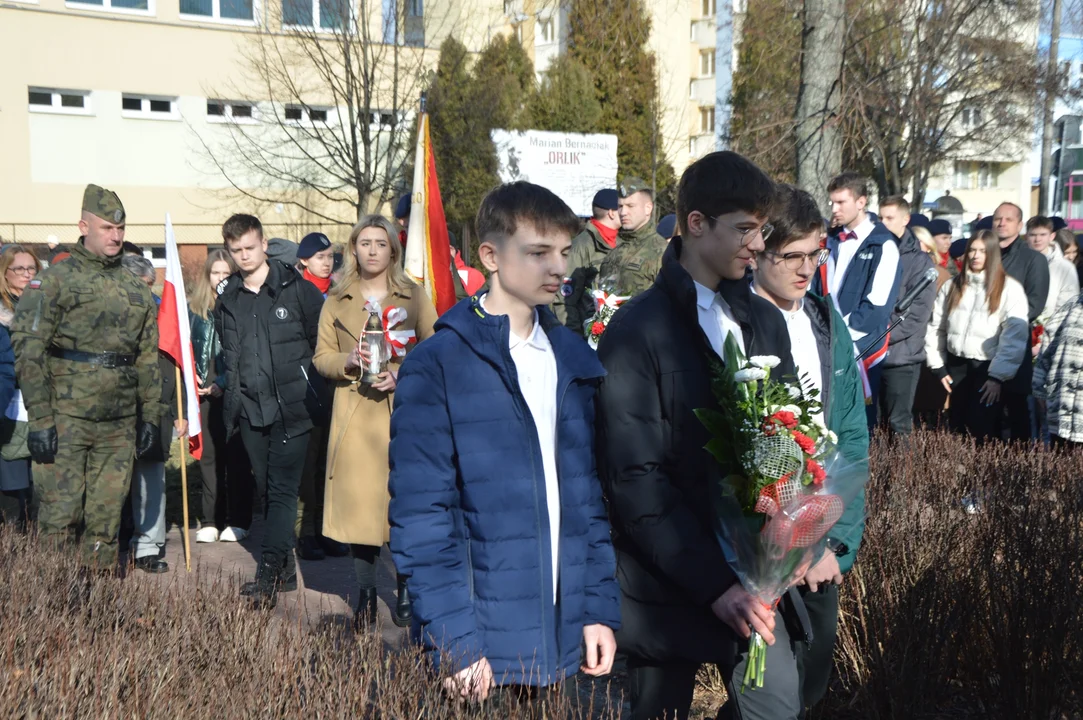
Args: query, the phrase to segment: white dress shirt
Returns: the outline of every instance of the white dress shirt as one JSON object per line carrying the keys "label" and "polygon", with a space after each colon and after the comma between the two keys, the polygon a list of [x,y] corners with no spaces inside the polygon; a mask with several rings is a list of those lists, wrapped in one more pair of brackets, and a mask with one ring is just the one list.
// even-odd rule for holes
{"label": "white dress shirt", "polygon": [[729,305],[722,298],[719,293],[697,282],[694,282],[697,295],[697,308],[699,323],[706,335],[712,347],[719,357],[724,358],[724,343],[727,335],[732,334],[743,354],[744,352],[743,334],[740,325],[735,318]]}
{"label": "white dress shirt", "polygon": [[[519,386],[534,422],[542,457],[550,531],[554,604],[557,600],[560,523],[561,512],[556,454],[557,392],[558,381],[555,354],[548,338],[541,326],[535,309],[532,331],[526,339],[520,338],[513,331],[509,333],[510,354],[515,365]],[[485,310],[485,297],[481,296],[480,303]]]}
{"label": "white dress shirt", "polygon": [[[815,388],[820,394],[821,412],[814,416],[823,422],[823,370],[819,353],[817,339],[812,327],[810,318],[805,309],[805,299],[801,298],[794,310],[790,311],[779,309],[785,321],[791,345],[791,355],[803,389],[806,393]],[[753,283],[753,292],[757,292]]]}
{"label": "white dress shirt", "polygon": [[837,294],[849,265],[864,242],[874,229],[874,225],[866,213],[863,221],[851,231],[844,227],[843,232],[853,232],[857,238],[838,242],[838,251],[832,275],[829,279],[829,286],[830,292],[833,296]]}

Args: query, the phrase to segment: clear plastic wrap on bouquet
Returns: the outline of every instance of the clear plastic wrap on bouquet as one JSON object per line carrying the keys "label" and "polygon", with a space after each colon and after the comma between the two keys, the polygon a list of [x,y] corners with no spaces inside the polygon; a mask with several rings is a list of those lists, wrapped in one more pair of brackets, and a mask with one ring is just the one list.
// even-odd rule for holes
{"label": "clear plastic wrap on bouquet", "polygon": [[[761,489],[755,512],[747,513],[738,499],[746,480],[735,476],[719,479],[712,491],[716,535],[726,558],[744,588],[767,606],[773,606],[791,586],[800,580],[811,565],[818,561],[824,551],[828,534],[865,485],[868,475],[868,459],[848,460],[835,447],[825,450],[821,464],[823,475],[822,483],[803,484],[801,478],[806,469],[798,447],[796,453],[789,453],[784,443],[794,443],[787,437],[779,435],[766,440],[778,440],[770,451],[757,453],[757,466],[764,466],[765,474],[782,479]],[[788,462],[793,469],[784,468],[779,473],[777,466]]]}

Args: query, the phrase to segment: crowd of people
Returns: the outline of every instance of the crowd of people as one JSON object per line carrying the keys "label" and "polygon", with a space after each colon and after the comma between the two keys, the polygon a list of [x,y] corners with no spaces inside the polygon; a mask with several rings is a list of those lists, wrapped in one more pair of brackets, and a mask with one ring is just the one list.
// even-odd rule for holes
{"label": "crowd of people", "polygon": [[[710,385],[729,336],[747,357],[773,355],[822,400],[822,418],[849,460],[867,462],[870,431],[879,424],[904,437],[917,422],[946,425],[981,440],[1043,438],[1058,444],[1083,442],[1075,375],[1083,359],[1083,325],[1075,240],[1047,217],[1030,218],[1009,202],[958,245],[947,222],[911,213],[904,197],[884,198],[873,215],[866,180],[849,172],[830,181],[830,218],[809,193],[773,181],[740,154],[719,151],[694,162],[681,178],[673,227],[656,227],[651,189],[635,179],[597,193],[586,225],[547,188],[524,182],[502,185],[487,194],[477,214],[478,256],[488,278],[453,267],[461,300],[443,315],[403,267],[409,204],[397,207],[397,224],[378,214],[361,218],[342,247],[313,232],[284,255],[253,215],[234,214],[222,226],[223,248],[211,249],[187,296],[203,437],[196,543],[235,542],[249,535],[256,512],[264,518],[256,576],[240,590],[258,608],[297,588],[296,558],[352,555],[358,591],[355,624],[360,631],[377,623],[376,569],[386,545],[399,575],[393,619],[429,651],[451,694],[483,700],[493,692],[513,692],[526,702],[575,673],[609,674],[617,648],[627,658],[633,718],[686,718],[699,665],[717,664],[732,692],[719,717],[800,718],[828,689],[838,612],[838,587],[855,562],[863,534],[864,495],[856,497],[827,537],[826,550],[774,609],[742,587],[715,537],[708,487],[725,468],[704,449],[710,437],[695,411],[718,406]],[[5,520],[24,527],[32,518],[43,540],[76,544],[90,573],[113,571],[126,507],[131,519],[130,559],[143,572],[165,572],[165,464],[169,447],[188,433],[171,358],[159,350],[154,267],[124,240],[125,209],[116,194],[92,184],[84,194],[79,241],[43,269],[32,249],[7,245],[0,254],[0,481]],[[765,688],[737,693],[753,629],[769,643]],[[599,298],[608,292],[627,298],[605,328],[596,352],[587,344]]]}

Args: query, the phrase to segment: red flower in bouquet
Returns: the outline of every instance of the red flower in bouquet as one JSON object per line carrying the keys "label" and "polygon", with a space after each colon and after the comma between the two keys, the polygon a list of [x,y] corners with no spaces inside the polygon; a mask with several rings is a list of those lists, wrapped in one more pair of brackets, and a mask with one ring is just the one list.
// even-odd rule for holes
{"label": "red flower in bouquet", "polygon": [[785,427],[792,430],[797,427],[798,422],[794,414],[789,411],[780,410],[771,415],[769,419],[780,423]]}
{"label": "red flower in bouquet", "polygon": [[591,329],[591,334],[597,336],[601,335],[606,330],[606,326],[603,322],[597,321],[592,324]]}
{"label": "red flower in bouquet", "polygon": [[1036,346],[1040,344],[1041,339],[1044,334],[1044,325],[1040,323],[1036,323],[1032,326],[1031,337],[1031,342],[1032,346]]}
{"label": "red flower in bouquet", "polygon": [[815,455],[815,441],[806,435],[798,431],[794,430],[791,435],[795,441],[807,455]]}
{"label": "red flower in bouquet", "polygon": [[818,485],[823,483],[826,477],[826,473],[823,467],[817,462],[815,460],[809,459],[806,464],[807,471],[812,475],[813,483]]}

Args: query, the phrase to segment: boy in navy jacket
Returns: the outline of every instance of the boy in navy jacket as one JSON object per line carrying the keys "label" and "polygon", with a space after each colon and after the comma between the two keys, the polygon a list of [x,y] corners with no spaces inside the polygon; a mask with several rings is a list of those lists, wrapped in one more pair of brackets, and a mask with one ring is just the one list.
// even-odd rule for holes
{"label": "boy in navy jacket", "polygon": [[605,370],[582,338],[561,325],[546,307],[563,282],[571,238],[579,231],[579,220],[557,196],[542,187],[520,181],[496,188],[484,200],[478,213],[479,256],[490,273],[490,291],[460,301],[436,323],[436,333],[408,356],[399,375],[391,424],[390,463],[390,543],[397,570],[407,577],[414,608],[413,637],[429,651],[435,665],[450,675],[444,683],[454,693],[483,700],[498,685],[547,686],[564,680],[578,669],[595,676],[611,671],[620,617],[614,555],[593,452],[594,395]]}

